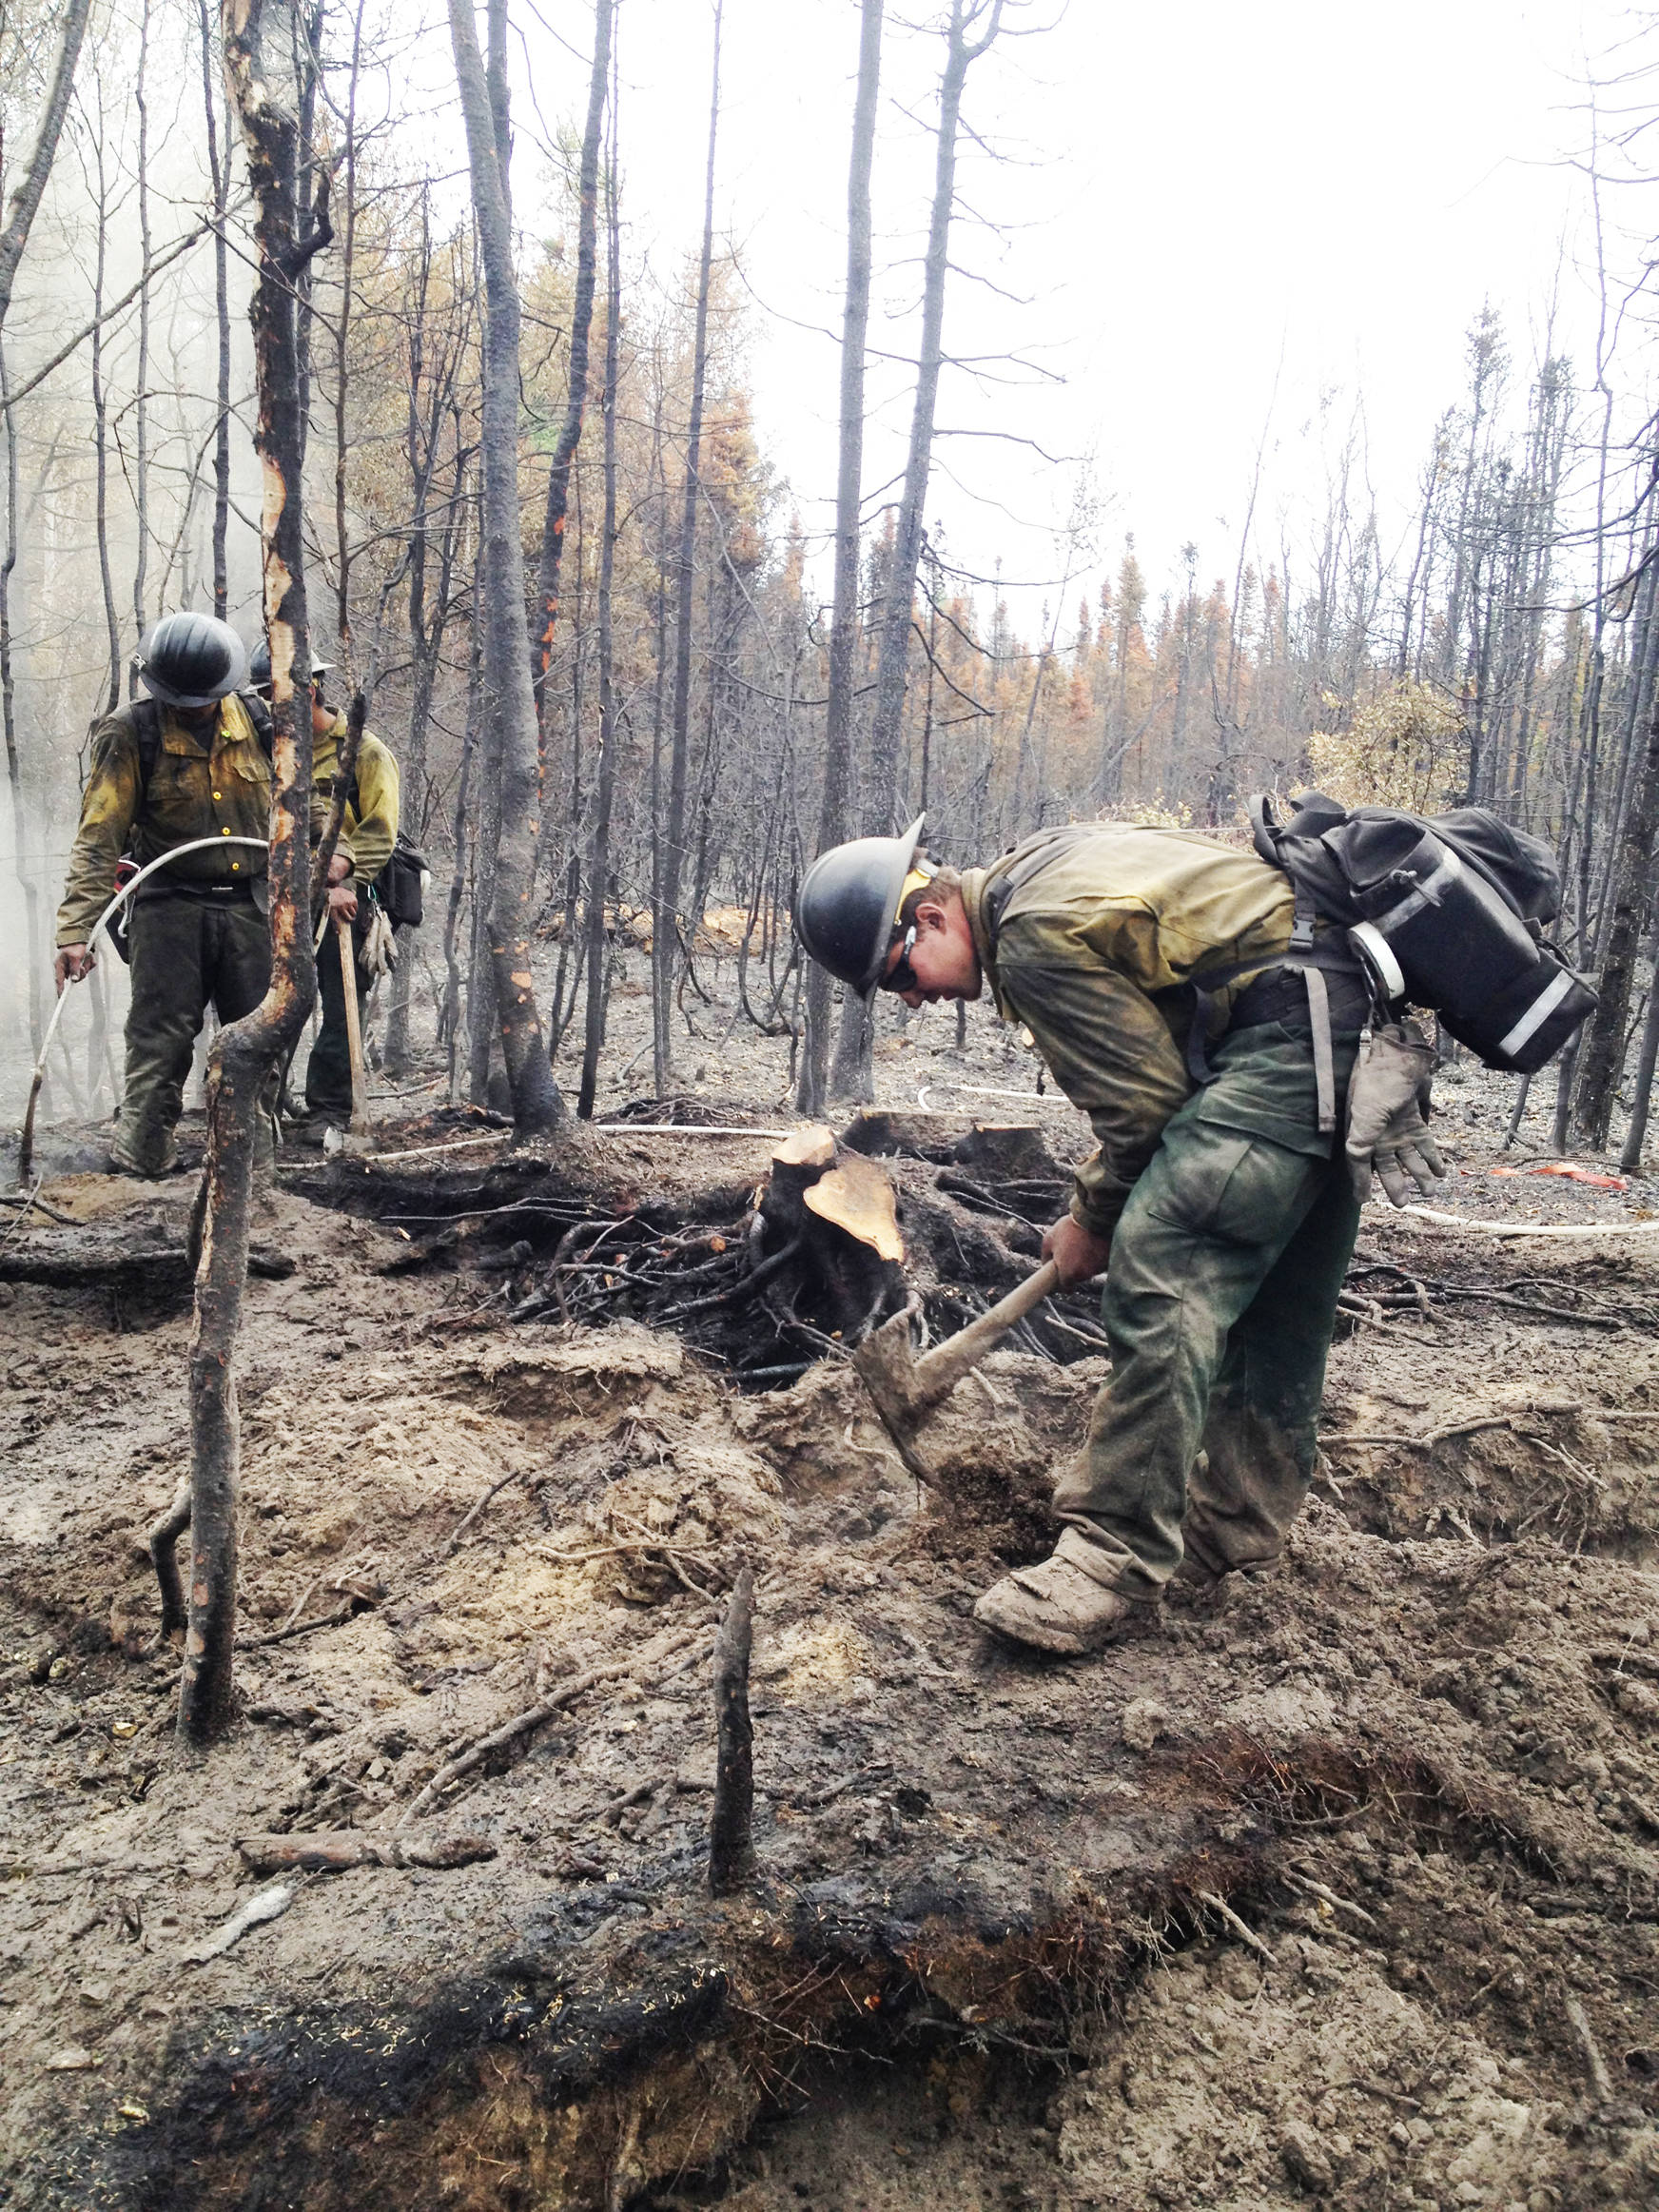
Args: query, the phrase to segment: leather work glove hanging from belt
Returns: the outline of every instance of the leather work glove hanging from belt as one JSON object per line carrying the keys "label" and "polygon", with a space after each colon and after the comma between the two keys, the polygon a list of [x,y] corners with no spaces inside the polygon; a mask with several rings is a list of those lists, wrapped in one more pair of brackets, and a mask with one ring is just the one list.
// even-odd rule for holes
{"label": "leather work glove hanging from belt", "polygon": [[1362,1204],[1369,1196],[1374,1167],[1390,1201],[1398,1208],[1409,1202],[1408,1174],[1425,1198],[1447,1170],[1426,1125],[1421,1096],[1435,1063],[1435,1049],[1415,1022],[1408,1019],[1367,1031],[1361,1038],[1350,1085],[1345,1148],[1356,1196]]}
{"label": "leather work glove hanging from belt", "polygon": [[357,951],[358,964],[371,983],[392,970],[398,962],[392,924],[377,900],[371,907],[369,926]]}

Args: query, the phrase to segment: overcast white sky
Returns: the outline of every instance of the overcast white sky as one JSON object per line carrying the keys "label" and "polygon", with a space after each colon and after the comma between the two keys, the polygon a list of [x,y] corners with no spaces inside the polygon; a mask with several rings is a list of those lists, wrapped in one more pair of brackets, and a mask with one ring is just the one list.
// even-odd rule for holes
{"label": "overcast white sky", "polygon": [[[1324,464],[1362,401],[1366,464],[1391,526],[1400,525],[1435,418],[1460,391],[1464,332],[1486,297],[1503,311],[1518,360],[1530,359],[1552,298],[1566,349],[1585,361],[1594,325],[1584,188],[1563,159],[1586,139],[1581,75],[1631,32],[1637,17],[1605,0],[1396,0],[1385,10],[1311,0],[1190,0],[1181,10],[1052,0],[1010,12],[1009,28],[1052,28],[1002,40],[972,69],[964,114],[1007,160],[965,147],[959,191],[1003,236],[963,223],[952,257],[1015,296],[954,278],[947,310],[947,347],[986,356],[1011,349],[1061,379],[980,386],[947,373],[938,419],[945,427],[1019,432],[1059,457],[1088,456],[1103,509],[1097,540],[1111,563],[1128,528],[1161,582],[1189,538],[1200,545],[1200,580],[1230,571],[1259,441],[1269,442],[1255,539],[1265,557],[1321,502]],[[811,531],[827,526],[833,485],[837,349],[844,259],[845,192],[858,28],[857,0],[727,0],[715,223],[738,248],[756,303],[755,391],[763,438]],[[623,0],[621,141],[631,243],[673,282],[699,223],[712,11],[705,0]],[[878,264],[873,349],[912,345],[917,248],[930,193],[938,6],[888,13],[875,191]],[[1045,579],[1077,475],[1008,443],[943,440],[929,509],[963,565]],[[872,490],[901,468],[910,396],[905,371],[874,362],[865,481]],[[575,113],[582,92],[576,64],[525,16],[543,113]],[[592,11],[572,0],[541,0],[546,22],[585,51]]]}

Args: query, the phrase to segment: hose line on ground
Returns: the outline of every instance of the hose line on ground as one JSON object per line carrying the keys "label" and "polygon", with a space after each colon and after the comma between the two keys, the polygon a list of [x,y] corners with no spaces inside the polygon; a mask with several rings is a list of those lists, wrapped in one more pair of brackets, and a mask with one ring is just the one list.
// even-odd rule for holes
{"label": "hose line on ground", "polygon": [[[89,933],[86,943],[89,953],[116,912],[146,878],[158,870],[195,851],[232,845],[268,851],[268,840],[238,835],[223,834],[193,840],[174,848],[144,866],[116,891]],[[69,991],[67,986],[58,994],[33,1071],[21,1139],[17,1171],[17,1188],[25,1188],[31,1161],[34,1120],[51,1042]]]}

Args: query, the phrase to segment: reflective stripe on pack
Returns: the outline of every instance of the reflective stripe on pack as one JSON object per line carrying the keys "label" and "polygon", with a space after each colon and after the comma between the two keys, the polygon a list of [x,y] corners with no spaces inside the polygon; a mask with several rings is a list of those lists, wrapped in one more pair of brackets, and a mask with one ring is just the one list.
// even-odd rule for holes
{"label": "reflective stripe on pack", "polygon": [[1406,983],[1403,971],[1392,949],[1375,924],[1362,921],[1348,931],[1350,942],[1356,944],[1362,955],[1373,969],[1390,1002],[1400,999],[1406,995]]}
{"label": "reflective stripe on pack", "polygon": [[1444,846],[1442,862],[1432,874],[1387,912],[1375,918],[1375,927],[1385,934],[1401,928],[1428,906],[1439,906],[1441,890],[1459,878],[1464,873],[1462,861],[1449,846]]}
{"label": "reflective stripe on pack", "polygon": [[1516,1055],[1565,998],[1577,980],[1571,970],[1558,970],[1522,1016],[1500,1041],[1497,1048],[1500,1054],[1512,1058]]}

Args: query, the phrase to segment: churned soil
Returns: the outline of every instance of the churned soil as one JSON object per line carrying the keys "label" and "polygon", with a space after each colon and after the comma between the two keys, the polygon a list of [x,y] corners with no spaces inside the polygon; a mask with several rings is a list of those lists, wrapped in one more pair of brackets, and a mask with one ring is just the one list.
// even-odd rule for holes
{"label": "churned soil", "polygon": [[[454,1110],[387,1130],[385,1148],[469,1144],[399,1164],[290,1155],[258,1223],[243,1344],[241,1724],[204,1759],[174,1743],[178,1655],[161,1647],[146,1536],[187,1462],[188,1175],[146,1187],[98,1174],[62,1144],[41,1196],[70,1221],[0,1228],[34,1279],[0,1282],[0,2193],[22,2207],[559,2207],[928,2208],[1643,2207],[1659,2188],[1659,1238],[1507,1239],[1369,1207],[1328,1393],[1322,1474],[1278,1569],[1207,1592],[1181,1586],[1142,1635],[1092,1660],[1053,1664],[998,1648],[969,1618],[986,1582],[1047,1544],[1046,1490],[1105,1374],[1085,1320],[998,1351],[924,1435],[938,1487],[919,1487],[834,1346],[785,1388],[739,1390],[714,1359],[636,1309],[620,1276],[570,1321],[537,1298],[570,1220],[646,1213],[662,1243],[721,1234],[766,1178],[771,1141],[590,1132],[537,1155]],[[888,1156],[912,1279],[937,1331],[1031,1263],[1026,1209],[955,1156],[966,1116]],[[742,1563],[754,1569],[755,1883],[734,1899],[707,1895],[713,1630]],[[1507,1175],[1493,1094],[1453,1085],[1454,1183],[1438,1210],[1522,1225],[1641,1227],[1651,1192]],[[249,1837],[311,1832],[449,1846],[459,1864],[264,1871]],[[883,1057],[884,1105],[913,1107],[932,1067],[965,1084],[1032,1090],[1030,1064],[954,1058],[942,1040]],[[1083,1143],[1065,1109],[936,1090],[925,1102],[1041,1126],[1057,1178]],[[726,1070],[688,1088],[702,1118],[773,1123],[775,1096]]]}

